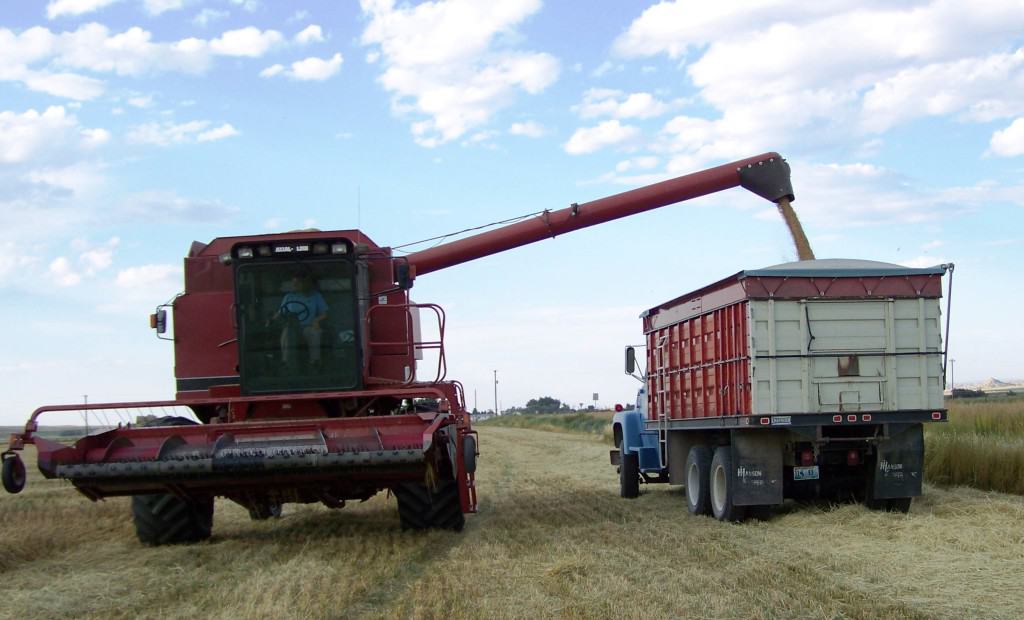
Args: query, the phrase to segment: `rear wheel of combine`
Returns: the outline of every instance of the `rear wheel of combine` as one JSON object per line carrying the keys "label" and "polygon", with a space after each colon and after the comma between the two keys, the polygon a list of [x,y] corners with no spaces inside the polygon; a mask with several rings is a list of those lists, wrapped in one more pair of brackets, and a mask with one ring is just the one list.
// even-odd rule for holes
{"label": "rear wheel of combine", "polygon": [[[212,532],[214,505],[213,499],[197,500],[185,498],[170,494],[133,495],[131,506],[133,519],[138,538],[142,543],[150,545],[175,544],[197,542],[208,539]],[[197,424],[188,418],[173,416],[167,416],[152,420],[144,426],[187,426]]]}
{"label": "rear wheel of combine", "polygon": [[632,453],[620,452],[620,466],[619,470],[620,478],[620,496],[623,498],[637,498],[639,495],[639,483],[640,475],[638,454],[634,452]]}
{"label": "rear wheel of combine", "polygon": [[736,506],[733,502],[734,487],[732,476],[731,448],[727,445],[716,448],[711,463],[709,493],[712,513],[715,518],[721,521],[739,521],[743,519],[745,511],[743,506]]}
{"label": "rear wheel of combine", "polygon": [[711,508],[709,490],[710,473],[712,457],[710,449],[703,445],[697,445],[690,448],[685,465],[686,474],[685,491],[688,509],[691,514],[700,515],[706,515],[711,514]]}
{"label": "rear wheel of combine", "polygon": [[437,529],[444,529],[461,532],[466,521],[462,512],[458,486],[455,480],[448,480],[439,483],[435,489],[431,490],[423,483],[404,483],[392,489],[397,501],[402,529],[412,530]]}

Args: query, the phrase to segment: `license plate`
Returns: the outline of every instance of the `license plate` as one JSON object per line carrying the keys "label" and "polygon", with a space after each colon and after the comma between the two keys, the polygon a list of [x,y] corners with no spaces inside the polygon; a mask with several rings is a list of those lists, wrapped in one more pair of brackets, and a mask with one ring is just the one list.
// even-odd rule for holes
{"label": "license plate", "polygon": [[819,466],[799,466],[794,468],[793,473],[795,481],[808,480],[815,480],[819,479]]}

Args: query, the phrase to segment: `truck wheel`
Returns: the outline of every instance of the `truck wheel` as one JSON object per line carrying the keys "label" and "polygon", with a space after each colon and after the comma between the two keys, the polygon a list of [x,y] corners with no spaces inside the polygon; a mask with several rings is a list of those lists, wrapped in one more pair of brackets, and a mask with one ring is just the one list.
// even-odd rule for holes
{"label": "truck wheel", "polygon": [[197,542],[208,539],[211,535],[213,518],[214,503],[212,499],[203,501],[190,500],[167,494],[150,494],[132,496],[132,513],[137,535],[142,543],[150,545],[176,544]]}
{"label": "truck wheel", "polygon": [[[214,499],[196,500],[185,498],[170,494],[133,495],[131,505],[132,515],[138,538],[143,544],[154,545],[188,543],[204,541],[211,536],[213,519]],[[166,416],[151,421],[144,426],[179,426],[196,425],[194,421],[184,417]]]}
{"label": "truck wheel", "polygon": [[402,530],[445,529],[455,531],[462,531],[465,520],[462,511],[457,482],[453,480],[442,481],[432,492],[424,483],[405,483],[391,489],[397,500]]}
{"label": "truck wheel", "polygon": [[885,500],[886,505],[885,508],[888,512],[897,512],[905,514],[909,512],[913,497],[906,497],[904,498],[896,498]]}
{"label": "truck wheel", "polygon": [[277,502],[268,502],[264,503],[260,503],[250,506],[248,510],[250,518],[255,521],[266,520],[272,518],[280,518],[282,514],[282,505]]}
{"label": "truck wheel", "polygon": [[620,480],[620,496],[623,498],[637,498],[639,495],[639,482],[640,474],[637,453],[632,453],[620,452],[620,466],[619,470]]}
{"label": "truck wheel", "polygon": [[715,449],[710,469],[709,488],[710,501],[713,516],[720,521],[741,521],[744,516],[744,507],[734,505],[733,500],[734,486],[732,480],[731,448],[727,446],[722,446]]}
{"label": "truck wheel", "polygon": [[711,510],[709,494],[709,485],[712,456],[710,449],[704,445],[695,445],[690,448],[686,461],[685,469],[686,473],[685,490],[688,510],[692,515],[706,515],[711,514]]}

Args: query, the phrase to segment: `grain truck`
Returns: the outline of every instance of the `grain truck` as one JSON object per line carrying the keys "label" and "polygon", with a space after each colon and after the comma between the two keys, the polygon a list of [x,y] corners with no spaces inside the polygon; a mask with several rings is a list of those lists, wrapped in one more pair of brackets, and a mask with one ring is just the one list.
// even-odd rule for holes
{"label": "grain truck", "polygon": [[[278,516],[283,503],[320,503],[332,509],[388,491],[395,496],[402,528],[461,530],[465,514],[477,510],[475,472],[478,450],[461,383],[447,379],[444,310],[437,304],[414,302],[409,295],[415,279],[431,272],[583,228],[734,187],[741,186],[785,208],[793,197],[788,164],[776,153],[767,153],[611,196],[518,218],[512,223],[406,255],[378,244],[360,230],[308,231],[217,238],[207,243],[193,242],[184,261],[184,292],[149,318],[158,335],[174,342],[176,398],[155,401],[49,405],[37,408],[3,454],[3,487],[17,493],[25,486],[26,469],[18,454],[28,444],[35,444],[39,469],[45,477],[65,479],[90,500],[132,495],[132,514],[139,540],[151,544],[200,541],[211,536],[214,498],[224,497],[245,507],[254,520]],[[121,424],[86,436],[69,445],[40,435],[39,418],[57,412],[107,412],[147,413],[147,423]],[[424,338],[421,321],[432,320],[437,337]],[[437,365],[420,364],[424,350],[436,355]],[[192,415],[152,415],[176,411]],[[165,336],[171,319],[174,337]]]}
{"label": "grain truck", "polygon": [[[789,498],[859,499],[874,508],[905,512],[922,490],[924,450],[923,424],[946,421],[943,397],[945,359],[941,329],[942,278],[954,265],[916,268],[865,260],[828,259],[799,261],[740,272],[656,306],[641,314],[647,363],[637,411],[617,413],[612,421],[615,447],[610,456],[619,473],[620,496],[637,498],[641,482],[683,485],[689,512],[737,521],[749,514],[763,514]],[[636,347],[626,348],[626,373],[638,373]]]}

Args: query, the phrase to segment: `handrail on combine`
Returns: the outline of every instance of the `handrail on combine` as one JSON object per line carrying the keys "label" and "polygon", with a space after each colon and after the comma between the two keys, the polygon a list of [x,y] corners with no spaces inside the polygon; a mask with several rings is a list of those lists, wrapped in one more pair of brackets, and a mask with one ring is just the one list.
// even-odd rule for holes
{"label": "handrail on combine", "polygon": [[[405,350],[401,355],[407,359],[409,371],[403,384],[408,385],[416,382],[415,369],[415,355],[417,350],[438,350],[438,363],[436,375],[429,383],[437,383],[445,379],[447,372],[446,358],[444,348],[444,339],[446,318],[444,310],[440,305],[431,303],[410,303],[406,304],[379,305],[371,307],[366,314],[368,325],[373,314],[393,310],[400,310],[404,312],[405,325],[407,334],[415,334],[412,308],[425,308],[433,311],[438,321],[439,335],[437,340],[415,340],[411,337],[401,341],[381,341],[367,340],[368,353],[378,347],[400,347]],[[379,380],[384,379],[374,377]]]}

